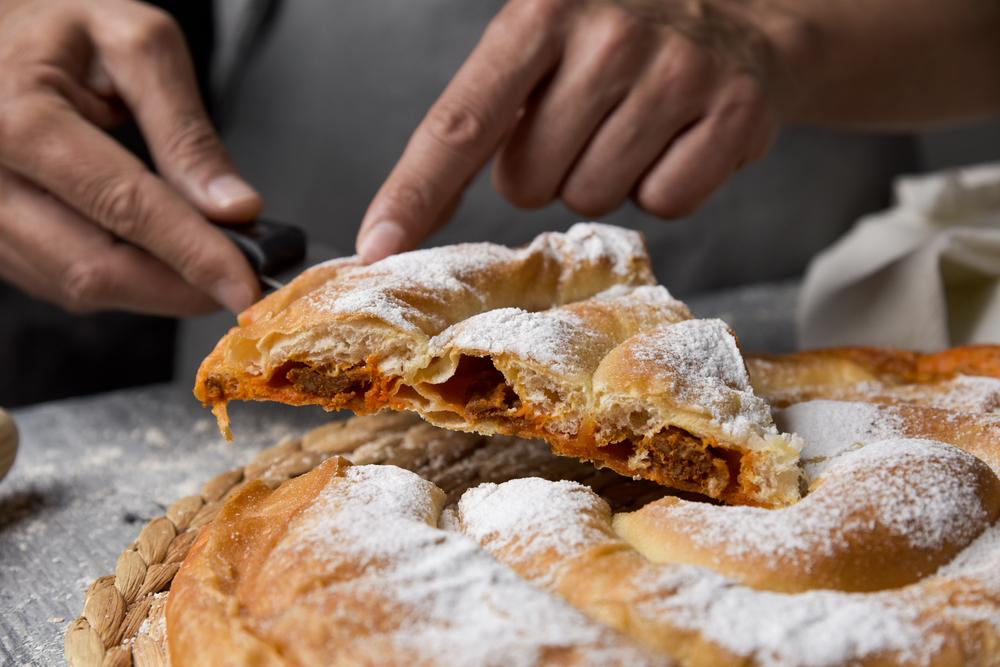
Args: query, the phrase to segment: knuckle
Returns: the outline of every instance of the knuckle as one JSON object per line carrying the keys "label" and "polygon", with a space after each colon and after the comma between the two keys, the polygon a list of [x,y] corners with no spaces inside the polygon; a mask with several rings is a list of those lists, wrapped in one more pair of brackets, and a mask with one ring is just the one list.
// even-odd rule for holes
{"label": "knuckle", "polygon": [[482,112],[470,104],[454,99],[440,101],[428,115],[427,126],[428,133],[436,141],[450,150],[460,153],[464,153],[481,146],[487,137],[487,124]]}
{"label": "knuckle", "polygon": [[534,209],[541,208],[547,205],[553,200],[555,195],[546,184],[546,179],[541,175],[536,173],[528,167],[519,166],[518,161],[512,160],[505,154],[501,154],[494,167],[493,176],[494,187],[501,196],[516,207],[524,209]]}
{"label": "knuckle", "polygon": [[74,313],[84,313],[91,312],[99,307],[104,296],[109,286],[109,277],[102,263],[89,259],[75,261],[66,268],[62,281],[62,306],[67,310]]}
{"label": "knuckle", "polygon": [[715,70],[712,58],[706,55],[701,49],[682,38],[678,38],[671,44],[664,57],[660,61],[660,75],[665,81],[672,95],[695,96],[701,96],[709,89],[715,80]]}
{"label": "knuckle", "polygon": [[689,197],[676,196],[663,187],[648,186],[644,184],[640,189],[636,197],[636,203],[640,208],[657,217],[667,220],[681,218],[691,215],[698,207],[699,202]]}
{"label": "knuckle", "polygon": [[425,219],[434,213],[433,208],[434,197],[429,186],[421,180],[413,177],[387,185],[380,195],[380,202],[385,209],[393,214],[393,217]]}
{"label": "knuckle", "polygon": [[19,144],[24,145],[32,143],[46,134],[49,127],[50,114],[37,92],[0,101],[0,151],[4,147]]}
{"label": "knuckle", "polygon": [[682,68],[700,74],[706,74],[715,66],[715,59],[707,52],[705,47],[699,45],[683,35],[675,33],[669,41],[668,48],[670,58]]}
{"label": "knuckle", "polygon": [[204,116],[199,113],[190,113],[182,115],[169,135],[165,149],[170,158],[176,162],[181,169],[193,169],[206,161],[214,158],[221,149],[221,144],[213,127]]}
{"label": "knuckle", "polygon": [[143,175],[134,176],[116,177],[97,180],[87,186],[84,198],[89,204],[87,213],[115,235],[127,239],[135,238],[146,222],[147,215],[143,200]]}
{"label": "knuckle", "polygon": [[613,212],[620,204],[622,199],[616,197],[611,193],[584,184],[568,183],[561,195],[563,202],[575,213],[590,218],[598,218]]}
{"label": "knuckle", "polygon": [[21,63],[4,69],[0,78],[4,96],[17,97],[34,94],[41,89],[62,89],[69,81],[69,77],[63,70],[51,64],[31,62],[33,63]]}
{"label": "knuckle", "polygon": [[158,53],[182,43],[182,34],[179,27],[172,17],[166,12],[155,8],[148,8],[143,13],[143,18],[131,22],[123,32],[122,41],[129,51],[147,53]]}
{"label": "knuckle", "polygon": [[47,89],[62,90],[71,83],[70,77],[62,68],[46,63],[36,63],[23,68],[21,73],[22,85],[27,92],[40,89]]}
{"label": "knuckle", "polygon": [[722,109],[727,114],[746,117],[755,117],[761,115],[765,106],[766,98],[765,92],[762,86],[755,78],[745,75],[741,75],[728,84]]}
{"label": "knuckle", "polygon": [[23,140],[27,129],[34,124],[34,116],[25,106],[22,102],[15,100],[8,100],[0,106],[0,147],[8,146],[17,141]]}
{"label": "knuckle", "polygon": [[601,31],[594,45],[595,52],[600,59],[608,61],[617,61],[625,54],[630,52],[643,41],[647,34],[647,29],[644,24],[631,14],[621,9],[614,8],[602,14],[597,17]]}
{"label": "knuckle", "polygon": [[510,18],[521,28],[532,30],[545,30],[558,23],[570,12],[575,3],[571,0],[517,0],[509,5]]}

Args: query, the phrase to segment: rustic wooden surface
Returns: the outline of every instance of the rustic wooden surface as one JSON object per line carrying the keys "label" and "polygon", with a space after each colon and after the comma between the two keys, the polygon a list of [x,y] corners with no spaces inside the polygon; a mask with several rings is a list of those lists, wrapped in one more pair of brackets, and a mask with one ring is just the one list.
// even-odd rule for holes
{"label": "rustic wooden surface", "polygon": [[[62,665],[62,638],[67,625],[81,612],[84,590],[94,579],[113,570],[116,558],[149,519],[161,514],[172,501],[196,491],[206,481],[222,471],[245,464],[261,449],[274,444],[285,435],[300,433],[334,417],[316,409],[255,404],[232,406],[236,444],[226,444],[217,433],[212,416],[196,403],[186,382],[57,402],[11,411],[21,435],[17,460],[8,477],[0,482],[0,665]],[[735,328],[747,350],[779,352],[794,348],[792,319],[795,291],[791,285],[743,289],[688,301],[698,316],[721,316]]]}

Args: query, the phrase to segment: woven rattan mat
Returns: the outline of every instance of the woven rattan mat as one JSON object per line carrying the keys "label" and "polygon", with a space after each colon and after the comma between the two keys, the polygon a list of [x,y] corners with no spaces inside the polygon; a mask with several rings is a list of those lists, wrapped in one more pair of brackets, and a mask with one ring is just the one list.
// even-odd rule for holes
{"label": "woven rattan mat", "polygon": [[261,452],[246,466],[220,474],[202,486],[201,493],[176,500],[163,515],[147,522],[134,543],[121,553],[113,573],[96,579],[86,591],[83,614],[70,625],[65,636],[65,656],[72,667],[169,665],[166,644],[165,606],[170,584],[200,530],[214,519],[227,499],[249,481],[259,479],[272,486],[309,471],[328,458],[339,455],[356,464],[391,464],[412,470],[441,487],[453,503],[465,490],[482,482],[499,482],[526,476],[573,480],[586,484],[605,498],[615,511],[633,509],[665,494],[665,489],[646,481],[635,481],[578,461],[554,456],[543,443],[503,437],[487,437],[438,429],[409,413],[388,413],[333,422],[315,429],[300,437],[288,436],[274,446]]}

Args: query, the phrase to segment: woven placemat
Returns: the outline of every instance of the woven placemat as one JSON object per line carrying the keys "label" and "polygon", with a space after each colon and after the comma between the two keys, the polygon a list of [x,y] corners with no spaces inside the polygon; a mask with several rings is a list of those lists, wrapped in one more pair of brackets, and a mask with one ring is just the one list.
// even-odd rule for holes
{"label": "woven placemat", "polygon": [[586,484],[603,496],[616,511],[634,509],[666,494],[666,490],[650,482],[635,481],[572,459],[555,457],[545,444],[506,437],[491,437],[448,431],[431,426],[410,413],[387,413],[332,422],[298,437],[289,436],[257,455],[248,465],[219,474],[204,485],[200,494],[184,497],[171,504],[164,515],[147,522],[135,541],[118,558],[113,574],[100,577],[87,588],[82,615],[69,626],[65,636],[64,654],[72,667],[168,665],[165,608],[171,582],[202,528],[213,520],[229,497],[251,480],[260,479],[272,487],[307,472],[332,456],[340,455],[356,464],[390,464],[413,470],[446,491],[450,503],[456,501],[466,489],[484,482],[501,482],[525,476],[573,480]]}

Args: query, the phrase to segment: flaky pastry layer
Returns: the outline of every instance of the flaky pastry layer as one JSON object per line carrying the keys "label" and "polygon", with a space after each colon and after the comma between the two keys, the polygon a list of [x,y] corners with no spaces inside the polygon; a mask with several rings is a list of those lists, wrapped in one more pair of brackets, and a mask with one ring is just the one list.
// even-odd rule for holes
{"label": "flaky pastry layer", "polygon": [[557,453],[590,460],[619,472],[733,503],[780,506],[799,498],[798,441],[776,431],[767,404],[754,395],[735,335],[719,320],[694,320],[687,308],[654,282],[642,238],[633,232],[597,224],[578,224],[564,234],[543,234],[525,248],[513,249],[491,244],[465,244],[403,254],[363,267],[352,257],[316,267],[241,315],[240,325],[225,336],[200,368],[194,394],[211,407],[228,433],[227,403],[232,400],[269,400],[370,413],[386,408],[417,411],[427,421],[446,428],[545,439]]}

